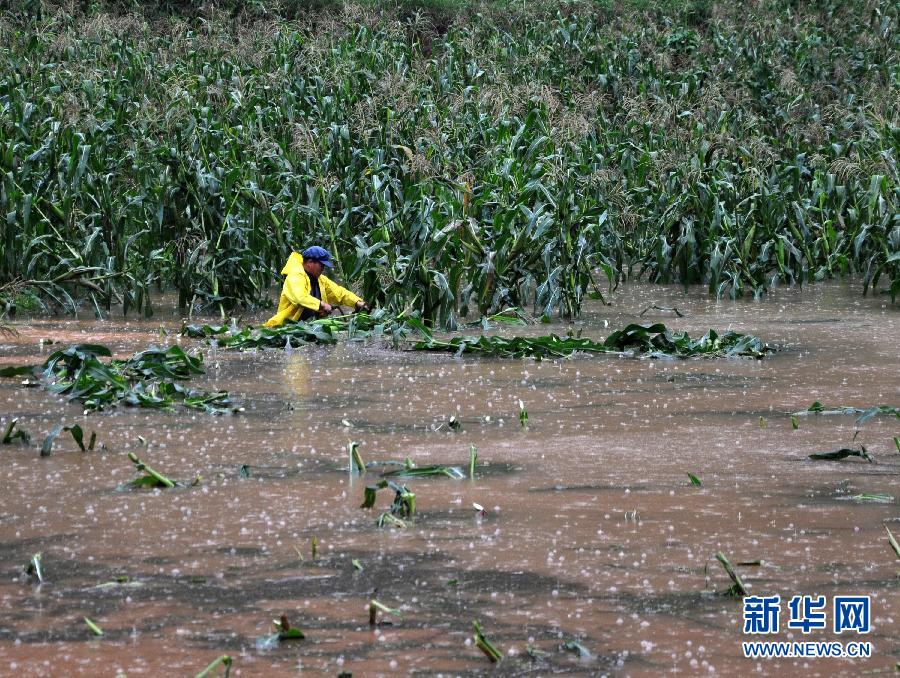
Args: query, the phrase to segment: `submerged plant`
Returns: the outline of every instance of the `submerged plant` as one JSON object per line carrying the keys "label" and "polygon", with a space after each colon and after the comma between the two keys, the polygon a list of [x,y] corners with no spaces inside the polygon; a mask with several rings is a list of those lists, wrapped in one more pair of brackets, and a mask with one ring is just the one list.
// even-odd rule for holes
{"label": "submerged plant", "polygon": [[372,598],[369,604],[369,625],[373,626],[377,625],[377,616],[379,611],[383,613],[398,617],[402,617],[402,612],[398,609],[389,607]]}
{"label": "submerged plant", "polygon": [[461,479],[466,477],[462,470],[456,466],[434,465],[429,465],[420,467],[415,466],[384,472],[380,475],[385,478],[400,478],[423,477],[443,476],[455,479]]}
{"label": "submerged plant", "polygon": [[864,459],[870,463],[874,463],[874,459],[869,455],[865,447],[861,445],[858,449],[852,448],[842,448],[834,451],[810,454],[809,458],[813,460],[841,460],[850,457],[858,457]]}
{"label": "submerged plant", "polygon": [[261,649],[269,649],[277,646],[282,642],[296,640],[302,640],[306,638],[301,630],[291,625],[286,615],[282,615],[280,618],[272,622],[275,629],[274,633],[265,635],[256,639],[256,646]]}
{"label": "submerged plant", "polygon": [[746,589],[740,577],[737,573],[727,557],[721,552],[716,552],[715,557],[732,581],[732,586],[728,589],[727,594],[731,596],[738,596],[743,597],[747,595]]}
{"label": "submerged plant", "polygon": [[14,431],[20,418],[11,418],[3,435],[0,439],[0,444],[8,445],[17,440],[21,440],[23,444],[28,445],[30,444],[31,438],[30,434],[21,427]]}
{"label": "submerged plant", "polygon": [[239,411],[230,399],[227,392],[209,392],[188,388],[180,383],[204,372],[202,354],[191,356],[175,345],[166,349],[152,348],[135,354],[125,360],[100,361],[113,355],[106,346],[91,344],[80,344],[53,352],[43,364],[0,369],[0,377],[32,375],[41,379],[44,386],[50,392],[66,395],[70,401],[82,403],[86,411],[98,410],[121,403],[126,405],[162,409],[169,409],[175,404],[216,414]]}
{"label": "submerged plant", "polygon": [[381,514],[376,522],[380,528],[386,523],[399,527],[405,527],[408,519],[414,517],[416,510],[415,494],[406,487],[391,480],[382,480],[377,484],[364,487],[364,500],[360,508],[372,508],[375,503],[377,492],[382,489],[389,488],[395,491],[395,496],[389,511]]}
{"label": "submerged plant", "polygon": [[562,643],[561,649],[570,652],[576,653],[581,659],[588,659],[592,656],[589,650],[581,643],[575,640],[569,640]]}
{"label": "submerged plant", "polygon": [[627,352],[658,357],[686,358],[696,356],[717,357],[746,357],[761,358],[773,349],[756,337],[728,331],[721,338],[713,329],[698,340],[692,340],[687,333],[673,333],[661,323],[650,325],[631,324],[607,337],[605,341],[599,342],[579,337],[562,338],[553,334],[543,337],[502,337],[498,336],[456,337],[440,341],[430,334],[423,340],[416,340],[412,347],[417,350],[446,351],[457,354],[472,353],[501,357],[518,358],[527,357],[540,358],[564,358],[577,352],[590,353],[618,353]]}
{"label": "submerged plant", "polygon": [[232,658],[228,655],[221,655],[212,662],[195,676],[194,678],[208,678],[213,675],[213,672],[220,667],[225,667],[223,678],[228,678],[230,674],[230,670],[232,665]]}
{"label": "submerged plant", "polygon": [[348,444],[349,468],[350,473],[357,473],[363,476],[366,472],[366,467],[359,451],[359,443],[354,441]]}
{"label": "submerged plant", "polygon": [[129,485],[136,488],[141,487],[157,487],[174,488],[176,483],[156,471],[142,462],[132,451],[127,454],[129,459],[135,466],[135,470],[143,475],[129,482]]}
{"label": "submerged plant", "polygon": [[493,664],[499,661],[504,657],[502,653],[484,634],[479,621],[473,620],[474,640],[476,645]]}
{"label": "submerged plant", "polygon": [[39,583],[43,583],[42,557],[42,553],[35,553],[24,568],[25,574],[29,576],[32,576],[37,579]]}
{"label": "submerged plant", "polygon": [[103,636],[104,634],[103,630],[88,617],[84,617],[84,621],[87,626],[92,633],[97,636]]}
{"label": "submerged plant", "polygon": [[884,527],[888,536],[888,542],[898,559],[900,559],[900,546],[894,536],[885,524]]}
{"label": "submerged plant", "polygon": [[96,432],[92,431],[87,447],[84,442],[82,428],[77,424],[68,426],[60,424],[53,429],[44,440],[40,452],[40,456],[49,456],[52,451],[52,447],[55,440],[62,432],[70,432],[74,441],[82,452],[93,451],[96,441]]}
{"label": "submerged plant", "polygon": [[824,415],[844,414],[847,415],[859,415],[856,421],[857,424],[862,424],[877,415],[881,415],[894,416],[900,419],[900,407],[882,405],[865,408],[860,408],[845,406],[839,406],[831,408],[826,408],[820,401],[816,401],[806,410],[792,414],[792,421],[794,421],[794,417],[798,415],[807,415],[811,414]]}

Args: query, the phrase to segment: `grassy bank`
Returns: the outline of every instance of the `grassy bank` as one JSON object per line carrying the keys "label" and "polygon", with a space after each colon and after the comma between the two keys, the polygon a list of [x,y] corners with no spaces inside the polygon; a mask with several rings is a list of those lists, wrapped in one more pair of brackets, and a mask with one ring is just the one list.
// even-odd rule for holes
{"label": "grassy bank", "polygon": [[0,299],[69,310],[85,302],[101,313],[120,300],[129,311],[151,312],[149,291],[174,286],[184,307],[222,310],[264,304],[289,250],[318,241],[337,254],[339,276],[369,299],[396,310],[414,308],[441,325],[509,306],[533,306],[537,313],[576,316],[585,296],[631,275],[660,282],[703,283],[718,296],[762,295],[767,288],[858,272],[870,288],[900,292],[900,224],[898,220],[898,18],[896,4],[885,2],[620,3],[466,4],[386,5],[339,3],[165,3],[149,14],[127,3],[68,7],[18,2],[0,20],[0,167],[0,213],[6,217],[0,248]]}

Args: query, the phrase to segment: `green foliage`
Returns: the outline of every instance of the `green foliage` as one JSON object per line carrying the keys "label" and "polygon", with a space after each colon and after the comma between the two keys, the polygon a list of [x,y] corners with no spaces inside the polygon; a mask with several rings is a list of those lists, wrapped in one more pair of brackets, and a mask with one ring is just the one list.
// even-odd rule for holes
{"label": "green foliage", "polygon": [[29,433],[20,427],[16,430],[19,419],[17,418],[12,418],[7,425],[5,432],[0,440],[0,444],[8,445],[17,440],[21,440],[24,445],[30,445],[31,437]]}
{"label": "green foliage", "polygon": [[91,3],[84,13],[19,1],[0,24],[0,220],[0,304],[25,297],[71,312],[84,302],[101,315],[115,305],[150,315],[152,291],[174,287],[181,307],[218,309],[265,305],[289,251],[319,241],[336,253],[338,276],[368,299],[396,313],[415,309],[428,323],[452,330],[462,317],[489,315],[507,306],[533,306],[535,315],[577,316],[586,296],[601,296],[599,278],[612,286],[629,275],[664,283],[703,284],[716,296],[762,295],[769,288],[857,273],[866,292],[883,284],[894,300],[900,291],[896,100],[900,38],[895,7],[887,2],[717,4],[707,1],[533,4],[406,0],[393,5],[348,5],[342,13],[301,3],[168,1],[161,4]]}
{"label": "green foliage", "polygon": [[594,353],[606,353],[625,352],[648,355],[652,357],[671,357],[684,358],[696,356],[717,357],[747,357],[760,358],[773,349],[756,337],[729,331],[720,337],[713,329],[697,340],[692,340],[688,334],[671,332],[662,322],[650,325],[631,324],[607,337],[605,341],[599,342],[580,337],[571,337],[562,338],[553,334],[541,337],[462,336],[440,341],[430,335],[414,344],[415,350],[448,351],[458,354],[471,353],[516,358],[526,357],[541,358],[557,358],[570,356],[575,352]]}
{"label": "green foliage", "polygon": [[[101,358],[111,356],[109,349],[102,345],[80,344],[53,352],[43,364],[0,369],[0,377],[10,377],[26,374],[40,377],[45,388],[51,392],[66,395],[70,401],[81,402],[87,412],[122,403],[132,406],[166,409],[176,404],[213,413],[231,412],[236,409],[226,391],[209,392],[188,388],[180,383],[202,373],[202,353],[192,357],[176,345],[166,349],[152,348],[135,354],[126,360],[110,360],[102,363]],[[69,428],[61,428],[48,438],[49,444],[63,430],[70,430],[83,450],[81,427],[74,426]]]}
{"label": "green foliage", "polygon": [[[442,351],[512,357],[556,358],[569,356],[576,352],[597,353],[623,352],[682,358],[696,356],[761,358],[773,349],[757,337],[730,331],[721,336],[712,329],[699,339],[693,341],[686,332],[678,333],[671,331],[662,323],[646,325],[630,324],[599,342],[577,336],[560,337],[553,334],[540,337],[504,337],[496,335],[461,336],[439,339],[417,318],[410,316],[390,316],[380,309],[372,315],[362,314],[286,324],[272,328],[239,328],[235,326],[187,325],[182,330],[182,334],[196,338],[206,338],[220,347],[239,349],[266,347],[288,348],[306,343],[333,343],[346,338],[389,337],[398,347],[402,341],[409,341],[413,350]],[[520,403],[520,420],[524,426],[529,418],[524,405]]]}

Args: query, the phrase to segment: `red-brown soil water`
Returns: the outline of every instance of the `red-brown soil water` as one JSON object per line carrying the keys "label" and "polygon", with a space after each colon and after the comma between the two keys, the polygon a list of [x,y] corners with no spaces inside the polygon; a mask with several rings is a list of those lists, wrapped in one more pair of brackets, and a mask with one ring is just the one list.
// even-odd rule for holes
{"label": "red-brown soil water", "polygon": [[[252,352],[223,351],[183,337],[179,344],[203,351],[207,373],[191,385],[225,389],[244,401],[244,413],[219,417],[181,409],[165,412],[120,407],[84,416],[79,405],[12,379],[0,379],[0,434],[13,416],[33,436],[32,445],[0,445],[0,675],[194,675],[222,653],[233,656],[232,675],[286,675],[301,669],[319,674],[468,673],[688,674],[851,675],[892,667],[900,659],[899,560],[888,544],[885,524],[900,538],[898,418],[881,414],[861,423],[847,414],[797,416],[795,430],[789,416],[819,400],[826,408],[900,405],[900,311],[884,297],[864,297],[848,282],[776,291],[763,301],[713,302],[704,294],[635,284],[613,296],[613,306],[592,306],[575,328],[597,340],[630,322],[658,321],[696,336],[711,328],[756,334],[780,350],[764,359],[651,360],[605,355],[539,362],[405,352],[363,343]],[[19,337],[0,336],[1,366],[40,362],[57,344],[103,343],[121,357],[155,344],[175,343],[180,321],[170,316],[146,321],[38,320],[16,322]],[[378,481],[380,467],[361,478],[348,474],[347,443],[358,440],[364,459],[453,464],[467,470],[470,443],[479,449],[475,479],[425,478],[402,481],[416,494],[417,516],[406,529],[376,527],[375,520],[391,504],[392,491],[380,491],[375,509],[361,509],[364,486]],[[745,659],[741,642],[769,640],[872,642],[872,657],[864,659]],[[742,599],[723,595],[732,583],[715,558],[717,551],[729,557],[752,595],[781,595],[781,631],[775,636],[745,636]],[[832,633],[831,600],[838,595],[871,595],[871,633]],[[828,628],[807,634],[787,628],[789,599],[804,594],[828,597]],[[170,477],[198,485],[171,490],[121,489],[135,475],[128,450]],[[49,457],[38,455],[42,438],[60,422],[95,431],[103,448],[82,454],[68,434],[59,437]],[[283,613],[307,636],[272,648],[257,642]],[[875,460],[809,461],[808,454],[863,444]],[[475,619],[506,657],[493,669],[471,638]],[[401,612],[369,627],[368,603],[373,598]],[[42,552],[43,585],[22,574],[24,564]],[[539,334],[565,331],[564,325],[499,330]],[[563,647],[573,639],[590,653],[584,656]],[[686,317],[655,308],[637,317],[649,305],[678,308]],[[529,413],[527,428],[519,423],[519,399]],[[103,637],[92,635],[84,616],[103,628]],[[446,426],[451,414],[462,424],[458,431]]]}

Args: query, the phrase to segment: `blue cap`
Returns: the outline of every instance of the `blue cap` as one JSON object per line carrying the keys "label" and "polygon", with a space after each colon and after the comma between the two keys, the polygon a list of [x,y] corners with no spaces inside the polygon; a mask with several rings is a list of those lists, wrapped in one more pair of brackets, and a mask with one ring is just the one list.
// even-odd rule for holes
{"label": "blue cap", "polygon": [[318,246],[311,246],[301,253],[304,260],[318,261],[328,268],[333,268],[333,266],[330,253],[325,248]]}

